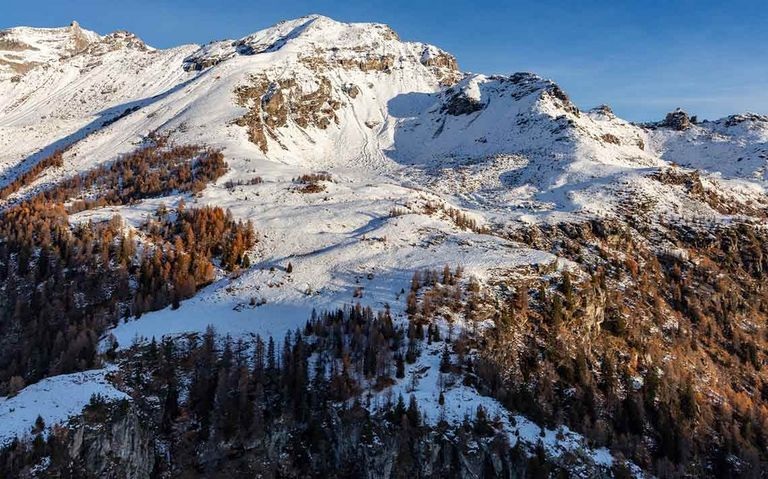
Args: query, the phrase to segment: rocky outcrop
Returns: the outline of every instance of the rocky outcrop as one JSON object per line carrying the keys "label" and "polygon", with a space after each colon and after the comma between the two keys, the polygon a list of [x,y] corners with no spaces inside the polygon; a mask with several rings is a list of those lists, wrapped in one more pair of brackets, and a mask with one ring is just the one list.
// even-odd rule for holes
{"label": "rocky outcrop", "polygon": [[146,52],[151,49],[137,36],[129,31],[120,30],[107,35],[99,42],[88,45],[88,52],[95,55],[99,55],[124,48],[134,50]]}
{"label": "rocky outcrop", "polygon": [[4,69],[20,77],[38,66],[50,61],[62,60],[79,54],[89,49],[91,45],[100,40],[99,36],[92,32],[82,29],[77,22],[72,22],[70,26],[66,27],[50,29],[41,29],[22,27],[0,31],[0,72]]}
{"label": "rocky outcrop", "polygon": [[467,95],[467,94],[461,91],[453,94],[446,101],[441,108],[441,111],[453,116],[467,115],[481,110],[484,108],[484,104],[480,101]]}
{"label": "rocky outcrop", "polygon": [[768,124],[768,116],[764,115],[760,115],[752,113],[745,113],[741,114],[731,115],[725,118],[725,127],[731,127],[747,122],[759,123]]}
{"label": "rocky outcrop", "polygon": [[[610,477],[610,471],[596,465],[576,451],[556,459],[531,457],[527,447],[513,447],[506,435],[494,432],[493,428],[480,429],[470,424],[453,428],[444,423],[434,427],[418,427],[392,424],[385,417],[371,417],[367,411],[358,405],[333,413],[321,432],[314,433],[318,442],[310,448],[322,447],[312,453],[297,448],[307,433],[306,426],[289,420],[278,422],[260,437],[231,442],[214,440],[200,445],[194,457],[174,457],[174,448],[166,449],[163,445],[169,438],[161,439],[153,425],[142,423],[134,406],[123,405],[121,410],[99,418],[102,424],[95,424],[92,418],[70,432],[67,440],[69,457],[56,457],[46,470],[31,477],[44,477],[48,473],[74,468],[85,478],[141,479],[153,476],[158,470],[172,472],[168,477],[228,477],[299,478],[310,474],[317,477],[356,477],[368,479],[387,479],[409,475],[417,477],[446,477],[487,479],[499,477],[523,477],[535,467],[544,467],[553,472],[579,469],[588,472],[589,477]],[[170,441],[184,441],[183,436]]]}
{"label": "rocky outcrop", "polygon": [[[257,145],[265,153],[269,150],[267,136],[277,140],[276,129],[283,127],[292,122],[302,128],[313,127],[326,130],[332,123],[338,123],[338,118],[335,112],[341,107],[342,103],[334,98],[332,86],[328,77],[319,77],[319,84],[315,90],[305,93],[294,79],[271,81],[264,75],[251,76],[249,84],[238,87],[235,91],[236,103],[248,109],[247,113],[236,121],[235,124],[246,127],[250,141]],[[354,97],[360,92],[358,88],[356,93],[349,95]]]}
{"label": "rocky outcrop", "polygon": [[602,104],[590,110],[589,113],[595,115],[607,118],[615,118],[615,114],[610,106],[605,104]]}
{"label": "rocky outcrop", "polygon": [[691,119],[687,113],[681,109],[676,109],[676,110],[667,114],[665,118],[660,124],[660,126],[672,129],[678,131],[683,131],[691,127],[692,123]]}
{"label": "rocky outcrop", "polygon": [[81,469],[84,477],[132,479],[142,479],[150,477],[155,465],[155,443],[151,433],[132,405],[125,402],[115,405],[109,416],[102,416],[101,412],[90,411],[85,413],[79,425],[70,432],[68,452],[70,463]]}
{"label": "rocky outcrop", "polygon": [[338,58],[336,61],[341,67],[349,70],[356,69],[366,72],[375,71],[389,73],[393,68],[395,59],[393,55],[386,54],[386,55],[367,54],[361,57],[345,58]]}
{"label": "rocky outcrop", "polygon": [[70,50],[73,54],[81,52],[85,50],[92,42],[92,41],[80,27],[77,21],[73,21],[70,26],[71,44]]}
{"label": "rocky outcrop", "polygon": [[552,83],[549,87],[542,92],[542,98],[550,98],[560,108],[576,116],[580,116],[580,111],[572,102],[566,93],[556,84]]}
{"label": "rocky outcrop", "polygon": [[441,85],[446,86],[452,85],[459,81],[463,76],[459,69],[458,63],[453,55],[428,45],[423,50],[420,57],[420,63],[425,66],[431,69],[434,74],[439,78]]}
{"label": "rocky outcrop", "polygon": [[349,97],[354,99],[355,98],[361,93],[360,88],[356,85],[350,83],[345,85],[344,85],[342,89]]}

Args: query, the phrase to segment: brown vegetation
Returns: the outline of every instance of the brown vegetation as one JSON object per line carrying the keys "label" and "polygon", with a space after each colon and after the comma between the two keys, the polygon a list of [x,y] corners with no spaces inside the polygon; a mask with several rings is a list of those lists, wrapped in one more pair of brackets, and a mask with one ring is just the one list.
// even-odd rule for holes
{"label": "brown vegetation", "polygon": [[324,172],[318,172],[320,173],[303,174],[298,177],[293,179],[293,182],[302,185],[297,191],[308,194],[324,192],[327,187],[321,182],[332,182],[333,180],[331,174]]}
{"label": "brown vegetation", "polygon": [[137,255],[136,239],[132,232],[126,232],[118,215],[105,222],[70,225],[68,213],[105,205],[119,205],[174,192],[195,192],[227,171],[221,153],[196,146],[167,146],[162,138],[156,138],[153,143],[112,163],[63,181],[54,187],[3,211],[0,223],[0,282],[4,289],[0,306],[0,395],[21,380],[33,382],[47,375],[73,371],[93,366],[99,334],[122,317],[178,303],[213,278],[211,258],[218,257],[226,269],[236,269],[244,260],[244,253],[255,241],[252,225],[235,221],[220,208],[184,209],[182,205],[174,219],[162,218],[146,227],[152,241]]}
{"label": "brown vegetation", "polygon": [[698,476],[743,477],[759,476],[768,443],[768,384],[763,373],[768,352],[768,294],[763,286],[768,268],[768,235],[763,229],[745,225],[723,226],[714,235],[693,234],[681,228],[667,231],[679,249],[651,249],[647,243],[635,241],[627,228],[615,223],[597,221],[585,224],[566,224],[529,230],[515,239],[556,252],[581,264],[585,270],[578,274],[564,272],[558,280],[509,278],[502,290],[511,291],[502,304],[494,305],[496,328],[483,338],[482,359],[473,365],[480,386],[508,406],[546,424],[564,423],[662,477]]}
{"label": "brown vegetation", "polygon": [[7,199],[10,195],[31,184],[44,171],[49,168],[59,167],[63,166],[63,154],[62,150],[56,150],[54,153],[40,161],[31,168],[18,176],[12,181],[4,187],[0,189],[0,200]]}

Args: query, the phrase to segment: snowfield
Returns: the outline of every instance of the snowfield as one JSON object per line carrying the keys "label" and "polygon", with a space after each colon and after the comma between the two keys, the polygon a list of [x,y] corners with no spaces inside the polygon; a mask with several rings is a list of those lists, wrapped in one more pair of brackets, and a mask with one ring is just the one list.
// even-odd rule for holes
{"label": "snowfield", "polygon": [[30,436],[38,416],[42,418],[47,429],[56,424],[65,425],[70,416],[79,415],[94,395],[99,395],[107,400],[129,399],[125,393],[116,389],[105,377],[118,368],[112,367],[101,369],[50,377],[23,389],[16,396],[0,398],[0,444],[6,444],[16,437]]}

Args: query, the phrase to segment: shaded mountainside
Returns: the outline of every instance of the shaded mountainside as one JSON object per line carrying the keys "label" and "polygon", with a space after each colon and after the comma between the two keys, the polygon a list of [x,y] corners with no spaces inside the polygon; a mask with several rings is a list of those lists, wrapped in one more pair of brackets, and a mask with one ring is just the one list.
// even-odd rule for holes
{"label": "shaded mountainside", "polygon": [[709,122],[677,109],[657,123],[635,124],[617,117],[606,104],[584,112],[555,82],[530,73],[490,76],[462,72],[454,56],[432,45],[403,40],[385,24],[340,22],[316,14],[284,22],[236,40],[157,50],[126,31],[99,36],[76,25],[54,29],[19,27],[0,32],[0,390],[0,477],[371,477],[760,477],[768,462],[768,334],[766,324],[768,119],[748,112]]}

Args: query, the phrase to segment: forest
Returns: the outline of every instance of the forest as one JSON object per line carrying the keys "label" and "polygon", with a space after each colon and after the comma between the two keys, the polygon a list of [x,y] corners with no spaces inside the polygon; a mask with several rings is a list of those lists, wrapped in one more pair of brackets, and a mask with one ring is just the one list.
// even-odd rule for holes
{"label": "forest", "polygon": [[[461,424],[425,423],[415,396],[389,398],[374,408],[364,390],[371,386],[377,392],[402,376],[403,361],[411,361],[427,341],[449,341],[436,336],[431,327],[397,325],[386,310],[377,313],[359,305],[311,316],[303,329],[291,332],[281,341],[256,337],[250,342],[215,335],[214,329],[176,341],[169,339],[136,347],[126,355],[115,381],[134,394],[131,402],[109,404],[95,396],[74,429],[58,429],[46,439],[39,433],[28,443],[17,441],[0,452],[0,470],[22,477],[43,458],[50,458],[47,473],[61,477],[99,477],[107,472],[121,477],[131,467],[126,462],[137,461],[143,477],[463,477],[549,477],[553,474],[565,474],[565,469],[548,459],[539,445],[531,455],[519,442],[514,445],[492,417],[481,407],[472,410]],[[125,462],[100,455],[98,461],[85,461],[104,438],[85,438],[81,451],[74,458],[68,447],[77,431],[105,423],[120,424],[133,415],[138,416],[143,429],[137,440],[152,445]],[[445,375],[453,374],[449,359],[444,360]]]}
{"label": "forest", "polygon": [[[394,319],[386,308],[378,313],[361,306],[313,314],[304,328],[281,338],[223,338],[210,331],[107,352],[121,368],[111,380],[132,395],[132,401],[112,405],[96,397],[73,429],[57,428],[46,438],[39,423],[29,440],[18,440],[0,452],[0,471],[11,477],[24,477],[45,456],[58,477],[72,477],[86,469],[93,478],[128,467],[140,468],[148,477],[325,477],[356,477],[388,467],[392,477],[539,477],[568,476],[563,461],[546,455],[540,445],[512,446],[497,420],[478,407],[462,424],[426,423],[415,397],[391,397],[379,408],[370,400],[405,378],[405,369],[416,361],[426,344],[445,343],[439,371],[543,426],[567,425],[597,447],[609,447],[617,462],[604,476],[626,477],[628,460],[659,477],[759,477],[768,460],[768,387],[763,370],[768,356],[768,294],[764,286],[768,269],[768,232],[757,223],[708,224],[708,235],[691,225],[668,222],[649,225],[629,216],[626,221],[597,220],[505,230],[506,239],[571,260],[570,268],[498,272],[490,283],[481,283],[458,267],[415,271],[408,291],[402,291],[407,319]],[[156,136],[135,152],[39,191],[27,192],[30,180],[62,162],[56,158],[8,188],[0,226],[0,373],[0,394],[11,394],[39,378],[98,366],[97,345],[103,333],[120,320],[169,306],[174,308],[216,277],[216,263],[225,272],[251,266],[249,252],[259,240],[253,226],[216,207],[190,207],[182,200],[171,210],[162,206],[141,225],[130,229],[119,216],[100,222],[72,221],[75,214],[103,206],[123,206],[143,199],[185,193],[188,200],[227,170],[221,153],[201,146],[176,146]],[[144,448],[128,460],[98,452],[106,437],[112,442],[126,426]],[[425,213],[443,215],[460,228],[489,233],[491,228],[443,205],[427,203]],[[315,173],[293,180],[301,188],[331,179]],[[695,178],[665,178],[696,190]],[[80,450],[72,450],[74,434],[88,435]],[[437,325],[445,321],[457,330],[447,337]],[[411,211],[394,207],[392,217]],[[711,204],[729,208],[712,195]]]}
{"label": "forest", "polygon": [[640,240],[623,223],[596,221],[584,224],[566,224],[529,229],[515,238],[534,246],[551,250],[586,267],[582,271],[568,272],[547,281],[540,276],[509,280],[506,298],[493,308],[497,327],[485,337],[480,360],[474,365],[480,388],[503,402],[509,409],[519,411],[544,424],[564,423],[660,477],[760,477],[768,458],[768,387],[763,370],[768,352],[768,296],[764,287],[768,262],[768,236],[763,228],[748,224],[722,225],[715,234],[701,235],[686,225],[668,224],[664,230],[675,243],[676,249],[655,249]]}
{"label": "forest", "polygon": [[231,271],[250,261],[245,253],[257,241],[252,224],[234,220],[229,213],[218,207],[184,208],[183,200],[174,216],[158,213],[158,218],[136,230],[127,227],[119,216],[103,222],[70,222],[72,214],[107,205],[118,206],[148,198],[177,193],[195,193],[227,171],[221,153],[201,146],[170,146],[162,136],[152,135],[146,145],[108,164],[67,179],[13,203],[7,203],[0,213],[0,284],[4,291],[0,305],[0,395],[13,394],[25,385],[47,376],[91,368],[97,360],[96,346],[102,333],[121,319],[179,303],[214,278],[213,258],[220,258],[224,268]]}
{"label": "forest", "polygon": [[[555,458],[545,453],[540,444],[513,445],[497,420],[478,407],[460,424],[426,422],[416,398],[387,396],[388,387],[406,379],[406,368],[417,360],[427,344],[444,344],[439,373],[498,400],[505,408],[550,428],[563,423],[584,435],[594,447],[609,447],[616,461],[612,471],[593,469],[591,475],[629,478],[628,460],[659,477],[760,477],[765,461],[768,422],[762,369],[766,355],[764,270],[768,267],[765,232],[745,225],[731,226],[707,239],[671,228],[684,253],[653,250],[639,242],[619,223],[593,222],[528,229],[516,239],[577,259],[584,270],[566,270],[554,275],[513,273],[494,284],[482,284],[458,267],[415,271],[405,298],[407,320],[394,320],[387,309],[377,313],[360,305],[312,315],[302,330],[292,331],[284,338],[220,338],[213,332],[137,346],[116,356],[121,370],[112,380],[133,397],[127,404],[101,404],[97,397],[76,428],[12,444],[0,454],[3,469],[22,473],[43,456],[50,456],[56,472],[82,466],[89,451],[65,452],[79,426],[85,429],[94,416],[113,425],[136,415],[146,427],[140,433],[148,445],[143,464],[151,477],[253,477],[361,477],[380,467],[392,467],[386,477],[452,477],[466,473],[478,477],[567,477],[574,458]],[[106,468],[128,467],[125,462],[103,459],[89,469],[95,478]],[[105,440],[101,431],[91,437],[93,447]],[[470,454],[467,444],[480,444]],[[438,324],[449,324],[448,335]]]}

